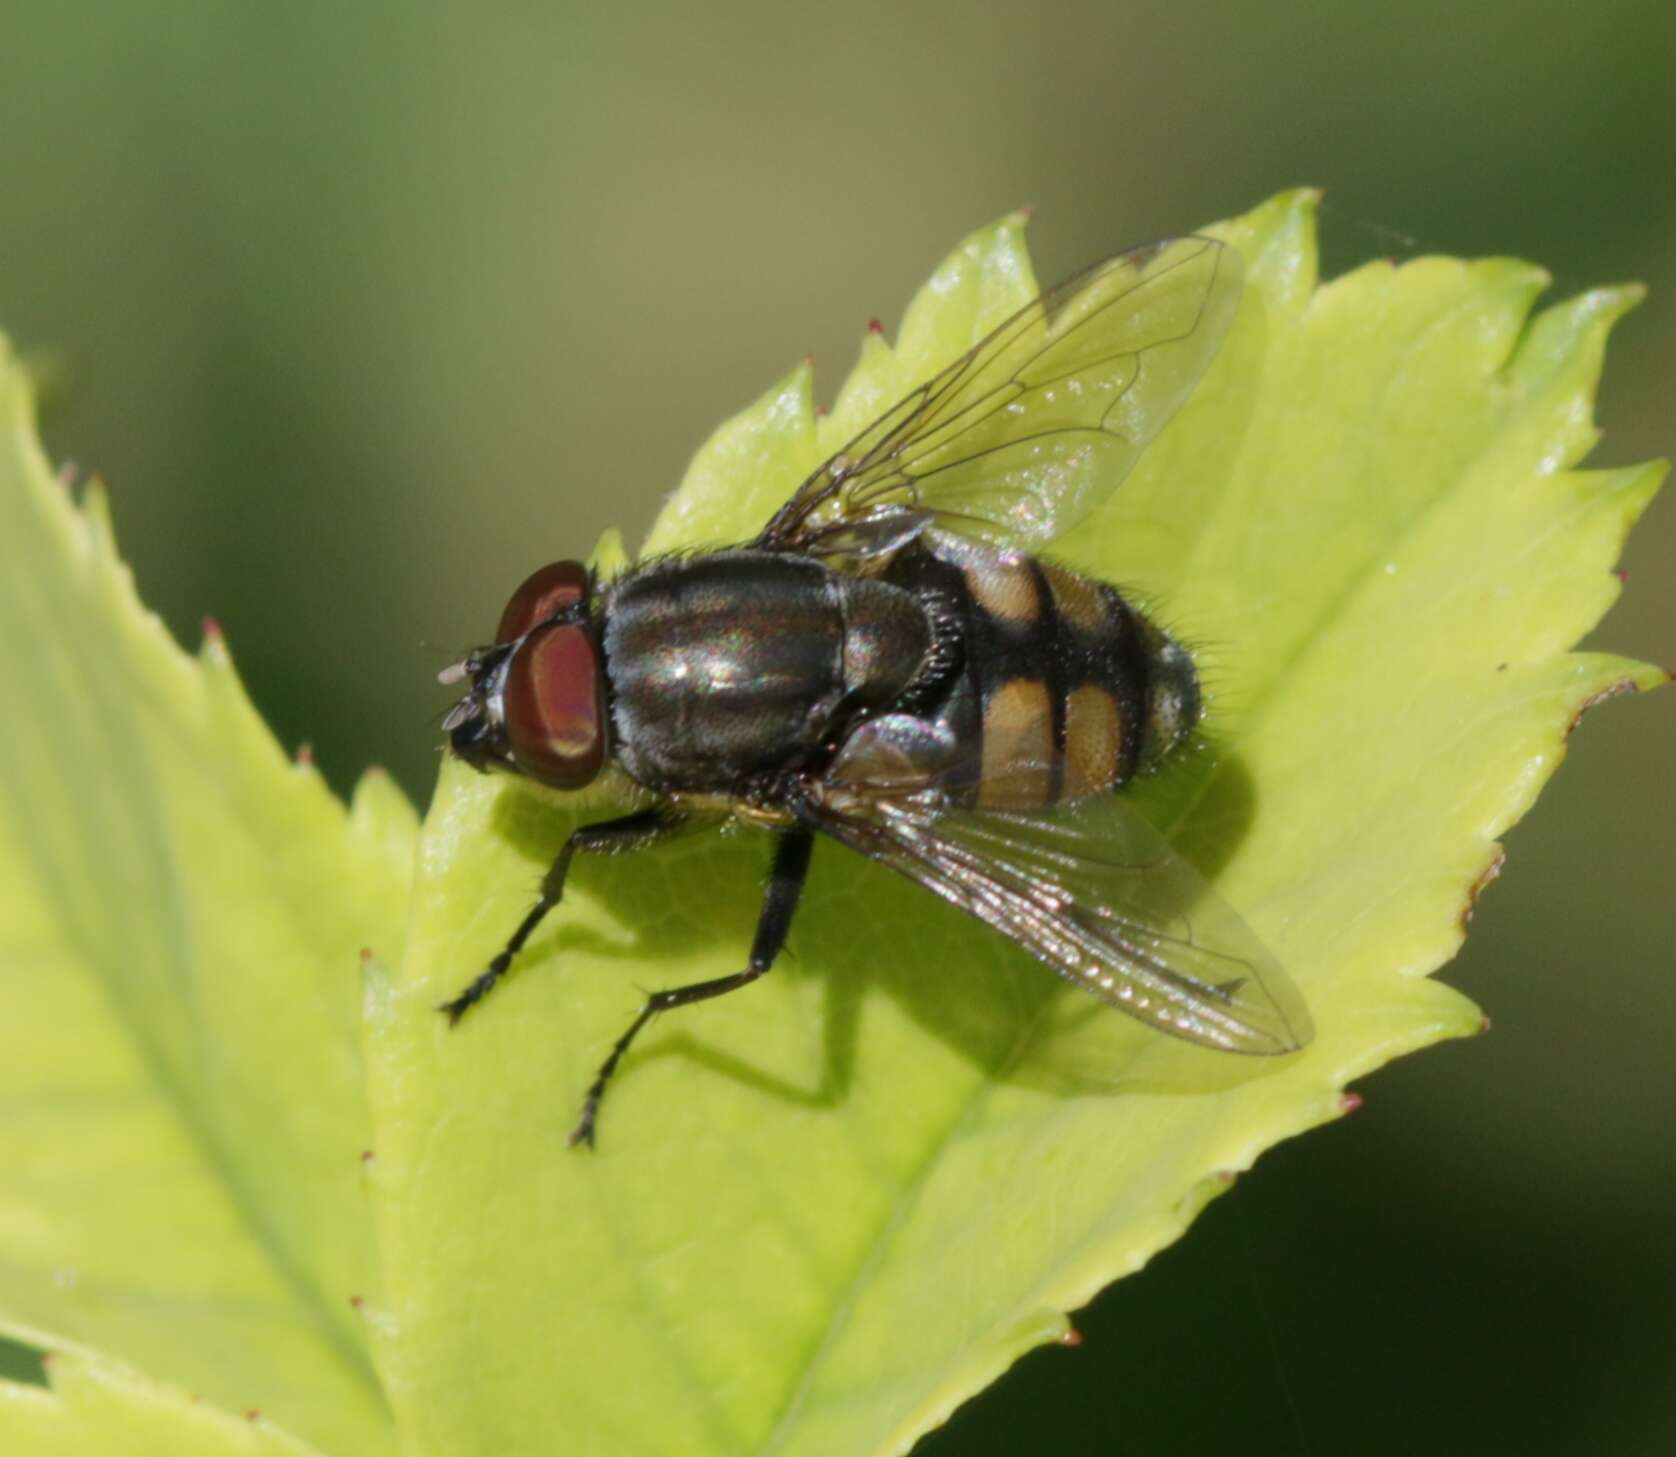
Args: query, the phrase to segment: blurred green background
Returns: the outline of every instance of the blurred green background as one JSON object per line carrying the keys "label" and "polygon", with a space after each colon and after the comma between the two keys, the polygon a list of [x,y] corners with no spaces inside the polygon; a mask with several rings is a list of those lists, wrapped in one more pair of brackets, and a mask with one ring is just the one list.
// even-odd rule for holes
{"label": "blurred green background", "polygon": [[[1167,4],[645,6],[13,3],[0,16],[0,320],[64,385],[46,428],[52,451],[108,478],[121,538],[147,598],[189,644],[204,613],[221,619],[253,695],[289,746],[307,739],[338,786],[378,760],[424,802],[437,755],[435,669],[488,631],[510,586],[539,561],[585,552],[608,523],[636,540],[707,430],[811,350],[829,393],[872,314],[891,320],[943,251],[968,229],[1027,201],[1043,281],[1125,245],[1229,215],[1292,183],[1324,185],[1327,267],[1410,250],[1524,254],[1550,267],[1561,291],[1641,277],[1654,294],[1621,330],[1603,389],[1601,462],[1620,464],[1676,450],[1669,386],[1676,367],[1676,6],[1647,3]],[[1487,1006],[1495,1035],[1422,1055],[1369,1081],[1357,1117],[1275,1151],[1179,1245],[1082,1314],[1083,1347],[1039,1352],[922,1446],[923,1454],[1676,1452],[1676,981],[1674,691],[1592,716],[1480,909],[1466,953],[1444,974]],[[1676,499],[1665,498],[1629,545],[1630,588],[1597,643],[1676,665]]]}

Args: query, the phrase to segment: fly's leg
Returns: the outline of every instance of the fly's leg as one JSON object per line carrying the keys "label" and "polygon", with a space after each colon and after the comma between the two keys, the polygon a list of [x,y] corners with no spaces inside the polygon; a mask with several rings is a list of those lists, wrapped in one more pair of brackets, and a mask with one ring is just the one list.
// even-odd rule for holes
{"label": "fly's leg", "polygon": [[659,1013],[719,996],[750,984],[768,971],[784,945],[808,871],[813,839],[809,830],[795,829],[781,832],[747,968],[732,975],[652,993],[633,1022],[614,1045],[586,1095],[578,1124],[569,1137],[570,1145],[593,1145],[597,1113],[607,1084],[638,1033]]}
{"label": "fly's leg", "polygon": [[492,990],[548,912],[560,903],[572,857],[577,853],[623,853],[641,849],[670,836],[684,827],[684,817],[655,808],[578,828],[568,838],[544,878],[540,898],[523,919],[503,949],[490,961],[487,967],[454,998],[437,1006],[453,1025]]}

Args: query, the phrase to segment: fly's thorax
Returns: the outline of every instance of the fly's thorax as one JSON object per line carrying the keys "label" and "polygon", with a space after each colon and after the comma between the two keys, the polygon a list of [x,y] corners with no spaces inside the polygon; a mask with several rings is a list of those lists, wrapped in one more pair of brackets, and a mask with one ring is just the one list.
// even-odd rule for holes
{"label": "fly's thorax", "polygon": [[935,670],[936,629],[930,614],[910,593],[877,580],[833,574],[832,587],[842,618],[842,677],[847,707],[870,710],[885,707],[902,697],[918,679]]}
{"label": "fly's thorax", "polygon": [[954,615],[962,648],[961,665],[938,698],[921,710],[934,731],[911,733],[905,725],[880,725],[850,749],[843,767],[857,777],[873,767],[899,784],[918,765],[926,781],[959,800],[988,807],[1024,807],[1073,801],[1120,787],[1136,773],[1156,765],[1192,730],[1200,711],[1197,678],[1190,654],[1124,599],[1115,588],[1029,554],[937,537],[904,551],[886,577],[932,595]]}
{"label": "fly's thorax", "polygon": [[614,752],[637,782],[660,792],[725,792],[750,777],[811,762],[823,754],[845,718],[891,702],[916,678],[931,650],[934,635],[927,614],[910,593],[879,582],[844,575],[799,555],[738,549],[665,560],[635,570],[613,584],[605,605],[605,653],[610,686]]}

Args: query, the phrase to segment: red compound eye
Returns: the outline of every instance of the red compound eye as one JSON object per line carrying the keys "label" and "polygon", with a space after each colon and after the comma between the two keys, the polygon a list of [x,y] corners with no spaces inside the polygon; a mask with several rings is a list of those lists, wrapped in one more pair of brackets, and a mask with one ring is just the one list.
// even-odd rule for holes
{"label": "red compound eye", "polygon": [[562,561],[549,564],[537,570],[516,590],[504,608],[495,640],[499,643],[509,642],[521,636],[556,612],[586,600],[589,594],[589,581],[586,566],[576,561]]}
{"label": "red compound eye", "polygon": [[601,655],[590,624],[538,626],[519,648],[506,674],[503,704],[507,742],[518,770],[539,781],[559,789],[579,789],[597,777],[606,757],[606,707]]}

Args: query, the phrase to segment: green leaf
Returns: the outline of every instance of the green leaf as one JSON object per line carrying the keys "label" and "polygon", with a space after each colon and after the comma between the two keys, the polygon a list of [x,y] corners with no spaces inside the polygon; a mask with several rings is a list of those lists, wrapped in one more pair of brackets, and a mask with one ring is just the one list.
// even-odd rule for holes
{"label": "green leaf", "polygon": [[49,1366],[51,1389],[0,1382],[0,1432],[6,1436],[6,1451],[33,1457],[263,1457],[319,1457],[317,1449],[293,1439],[254,1410],[235,1417],[179,1391],[163,1387],[107,1359],[89,1355],[55,1354]]}
{"label": "green leaf", "polygon": [[[324,1451],[371,1454],[395,1450],[390,1419],[351,1297],[377,1293],[360,1155],[371,1141],[358,1051],[359,948],[400,952],[416,825],[411,809],[382,774],[366,776],[347,815],[309,764],[288,761],[249,705],[217,630],[193,660],[137,602],[97,487],[79,507],[53,476],[35,439],[27,381],[0,342],[0,648],[15,693],[0,721],[0,1093],[0,1331],[36,1344],[99,1350],[238,1413],[254,1407]],[[4,1426],[28,1401],[0,1408],[0,1449],[22,1451]]]}
{"label": "green leaf", "polygon": [[[1311,194],[1289,193],[1220,230],[1247,258],[1247,294],[1230,340],[1194,398],[1107,507],[1060,545],[1060,556],[1134,589],[1201,652],[1215,745],[1137,792],[1288,966],[1319,1026],[1307,1051],[1282,1061],[1216,1057],[1094,1008],[1007,944],[885,871],[823,844],[788,958],[749,992],[683,1011],[648,1031],[614,1083],[594,1156],[564,1146],[583,1089],[649,989],[738,970],[753,927],[766,849],[749,835],[693,842],[625,862],[584,862],[507,985],[453,1033],[434,1012],[504,941],[581,810],[520,783],[446,767],[423,832],[407,956],[368,968],[366,1042],[378,1156],[370,1171],[385,1279],[376,1353],[410,1452],[455,1456],[516,1450],[812,1454],[899,1453],[1111,1280],[1142,1265],[1264,1148],[1340,1113],[1344,1083],[1398,1054],[1479,1027],[1478,1009],[1427,975],[1454,953],[1500,834],[1524,812],[1561,755],[1569,723],[1597,697],[1663,677],[1634,662],[1567,651],[1617,595],[1609,568],[1661,470],[1580,471],[1606,334],[1637,292],[1607,288],[1529,316],[1544,275],[1510,261],[1377,264],[1317,289]],[[963,243],[909,310],[897,348],[871,336],[829,419],[811,415],[808,371],[798,370],[706,444],[648,542],[651,550],[746,539],[809,469],[874,412],[972,343],[1035,290],[1015,217]]]}
{"label": "green leaf", "polygon": [[[1453,954],[1501,833],[1531,804],[1583,706],[1663,676],[1626,660],[1568,652],[1618,592],[1609,568],[1660,469],[1579,472],[1606,333],[1636,291],[1603,289],[1530,317],[1543,275],[1517,262],[1380,264],[1316,289],[1310,195],[1299,192],[1220,229],[1247,257],[1248,295],[1219,361],[1130,482],[1057,553],[1136,592],[1196,647],[1209,684],[1213,746],[1132,790],[1291,968],[1320,1029],[1306,1053],[1277,1062],[1215,1057],[1110,1015],[935,899],[833,846],[822,846],[789,958],[750,992],[665,1019],[623,1066],[591,1157],[564,1146],[582,1089],[649,987],[737,970],[753,925],[765,847],[749,836],[695,841],[625,863],[586,863],[505,988],[452,1034],[433,1010],[503,942],[569,827],[600,814],[607,792],[567,800],[448,765],[423,834],[387,780],[369,775],[346,812],[308,765],[287,761],[248,705],[217,632],[191,660],[137,604],[96,489],[79,506],[53,478],[35,440],[24,372],[0,354],[0,644],[18,692],[0,736],[0,1331],[54,1351],[51,1391],[0,1382],[0,1450],[349,1453],[529,1451],[855,1453],[899,1452],[1110,1280],[1140,1265],[1269,1144],[1338,1113],[1345,1082],[1396,1054],[1478,1026],[1478,1011],[1426,975]],[[651,536],[653,550],[744,539],[826,453],[1036,292],[1017,216],[962,243],[910,308],[895,348],[871,333],[828,418],[816,419],[804,368],[711,438]],[[595,552],[607,575],[624,561],[611,536]]]}

